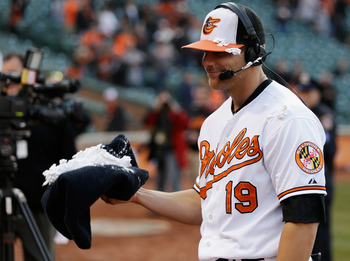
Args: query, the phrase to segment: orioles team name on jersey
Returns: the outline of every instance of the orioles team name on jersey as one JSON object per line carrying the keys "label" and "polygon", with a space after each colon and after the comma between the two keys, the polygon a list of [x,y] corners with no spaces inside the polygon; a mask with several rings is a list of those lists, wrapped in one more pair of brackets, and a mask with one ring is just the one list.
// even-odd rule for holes
{"label": "orioles team name on jersey", "polygon": [[[236,136],[232,143],[229,141],[225,143],[221,150],[216,153],[212,150],[210,150],[210,146],[209,142],[205,140],[200,143],[200,160],[201,162],[200,175],[201,178],[204,174],[206,179],[209,174],[213,175],[213,179],[208,181],[204,187],[200,188],[200,195],[203,199],[206,198],[206,194],[208,189],[212,188],[213,183],[218,181],[225,177],[230,173],[235,170],[239,169],[245,166],[258,162],[262,158],[263,154],[260,148],[259,143],[259,136],[257,135],[252,138],[246,137],[245,136],[247,129],[245,128]],[[214,175],[215,169],[217,167],[221,168],[227,163],[228,168],[224,170],[221,173]],[[238,160],[237,164],[229,165],[234,158]]]}

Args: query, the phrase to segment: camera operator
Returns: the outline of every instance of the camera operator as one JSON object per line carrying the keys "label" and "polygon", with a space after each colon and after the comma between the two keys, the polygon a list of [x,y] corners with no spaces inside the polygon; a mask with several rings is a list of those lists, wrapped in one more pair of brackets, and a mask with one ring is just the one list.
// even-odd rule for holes
{"label": "camera operator", "polygon": [[[43,171],[47,169],[54,163],[58,163],[60,159],[70,159],[76,152],[74,139],[76,134],[75,129],[68,120],[58,121],[44,121],[36,122],[30,127],[31,133],[30,137],[21,142],[22,146],[17,146],[17,155],[27,154],[27,158],[18,158],[18,170],[15,174],[14,182],[13,186],[22,190],[27,199],[28,204],[37,224],[53,260],[55,256],[54,249],[54,240],[55,230],[49,221],[41,206],[41,198],[45,190],[42,185],[44,181]],[[30,230],[26,225],[26,221],[23,218],[16,221],[15,231],[17,236],[21,239],[23,247],[24,261],[35,261],[42,260],[42,258]],[[11,53],[4,56],[2,73],[9,72],[21,73],[23,69],[23,64],[24,60],[21,54]],[[20,84],[11,83],[7,89],[7,95],[12,96],[16,96],[23,86]],[[24,141],[27,146],[23,146]]]}
{"label": "camera operator", "polygon": [[[21,73],[23,68],[24,58],[22,55],[15,53],[8,53],[3,59],[2,63],[3,65],[2,72],[8,72]],[[7,91],[7,95],[10,96],[14,96],[18,94],[22,87],[20,83],[12,83],[8,86]]]}

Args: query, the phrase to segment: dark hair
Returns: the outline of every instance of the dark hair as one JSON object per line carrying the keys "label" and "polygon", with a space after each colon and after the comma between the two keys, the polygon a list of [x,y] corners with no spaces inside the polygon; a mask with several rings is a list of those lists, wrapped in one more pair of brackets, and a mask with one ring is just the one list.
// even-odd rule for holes
{"label": "dark hair", "polygon": [[11,52],[7,54],[3,57],[3,61],[5,61],[3,62],[11,60],[13,58],[18,58],[21,62],[23,66],[24,62],[24,56],[22,54],[15,52]]}
{"label": "dark hair", "polygon": [[[266,44],[265,43],[265,36],[264,27],[262,22],[259,16],[250,8],[246,6],[238,4],[246,14],[251,22],[254,28],[259,39],[260,45]],[[240,19],[239,20],[237,32],[237,43],[239,44],[250,45],[250,39],[244,26]]]}

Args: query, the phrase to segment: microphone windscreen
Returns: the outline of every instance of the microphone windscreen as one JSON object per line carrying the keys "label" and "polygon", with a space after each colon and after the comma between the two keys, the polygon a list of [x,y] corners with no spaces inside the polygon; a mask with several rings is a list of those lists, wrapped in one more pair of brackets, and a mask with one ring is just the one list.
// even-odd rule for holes
{"label": "microphone windscreen", "polygon": [[223,72],[219,75],[219,79],[222,80],[226,80],[232,78],[235,73],[235,72],[230,69],[231,70],[228,70],[224,72]]}

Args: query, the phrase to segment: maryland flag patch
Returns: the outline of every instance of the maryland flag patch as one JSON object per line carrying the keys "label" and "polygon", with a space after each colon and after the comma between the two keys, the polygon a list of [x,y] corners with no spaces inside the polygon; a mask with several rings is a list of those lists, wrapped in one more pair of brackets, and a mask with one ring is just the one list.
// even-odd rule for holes
{"label": "maryland flag patch", "polygon": [[309,174],[314,174],[320,171],[323,167],[323,157],[322,150],[312,142],[304,142],[297,148],[295,158],[298,165],[303,171]]}

